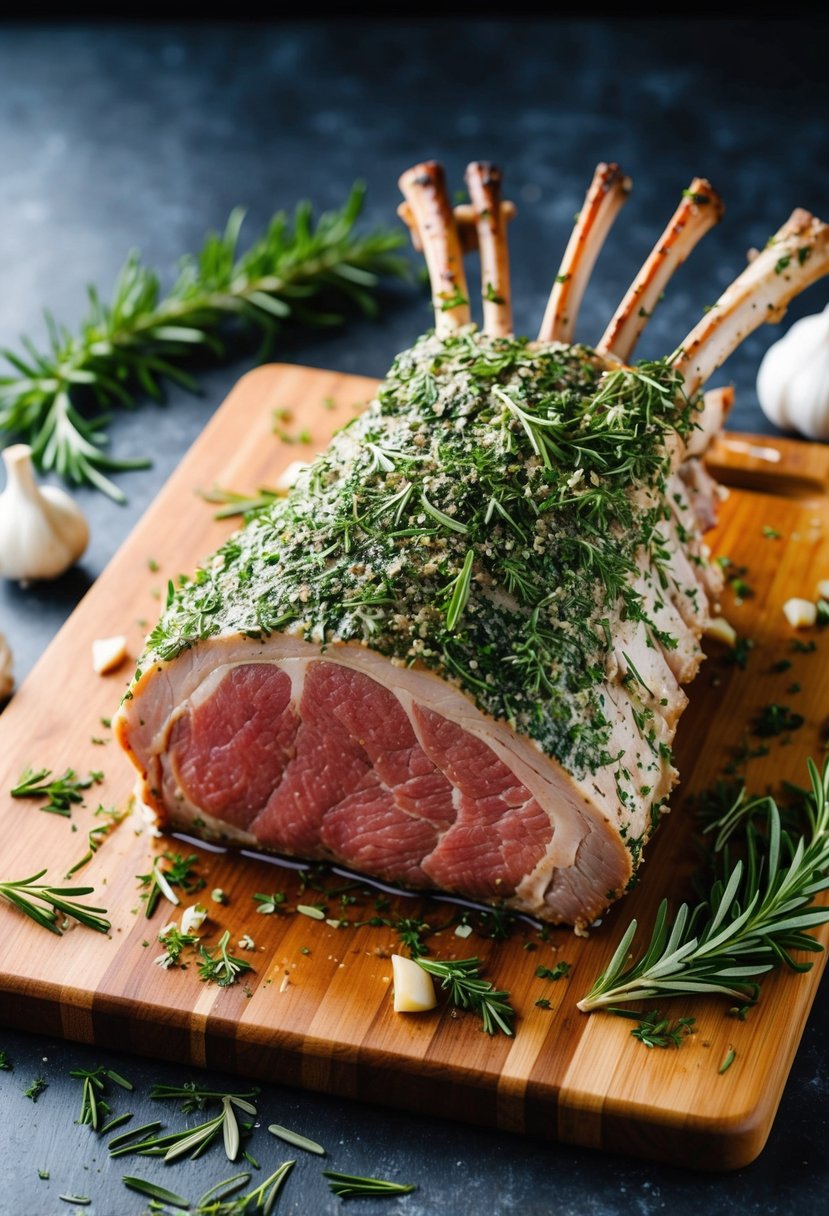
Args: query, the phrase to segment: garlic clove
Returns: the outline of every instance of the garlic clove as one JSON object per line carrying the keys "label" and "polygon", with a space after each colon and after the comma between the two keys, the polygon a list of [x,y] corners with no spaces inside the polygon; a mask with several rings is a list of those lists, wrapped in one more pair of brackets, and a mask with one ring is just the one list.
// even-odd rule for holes
{"label": "garlic clove", "polygon": [[126,638],[122,636],[113,637],[94,640],[92,644],[92,663],[94,671],[100,675],[108,674],[114,671],[123,663],[127,656]]}
{"label": "garlic clove", "polygon": [[783,429],[795,430],[813,439],[829,439],[829,304],[823,313],[801,318],[766,353],[759,367],[756,385],[758,398],[765,417]]}
{"label": "garlic clove", "polygon": [[89,537],[88,525],[80,509],[70,496],[56,487],[38,485],[34,475],[30,446],[16,443],[2,452],[7,474],[6,485],[0,496],[0,576],[26,583],[35,580],[56,578],[67,570],[85,551]]}

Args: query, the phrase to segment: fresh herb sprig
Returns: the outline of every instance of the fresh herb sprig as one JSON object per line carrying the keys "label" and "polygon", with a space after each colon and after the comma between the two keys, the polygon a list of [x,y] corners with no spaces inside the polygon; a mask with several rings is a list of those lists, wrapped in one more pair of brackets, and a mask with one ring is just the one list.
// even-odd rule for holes
{"label": "fresh herb sprig", "polygon": [[237,1109],[255,1118],[257,1112],[256,1107],[240,1094],[220,1094],[221,1109],[218,1114],[193,1128],[186,1128],[179,1132],[147,1136],[142,1139],[119,1137],[117,1147],[114,1141],[110,1146],[110,1157],[126,1155],[162,1156],[167,1163],[184,1156],[194,1159],[200,1156],[221,1136],[228,1159],[232,1161],[238,1156],[242,1136],[248,1134],[252,1125],[248,1123],[240,1124],[236,1114]]}
{"label": "fresh herb sprig", "polygon": [[329,1180],[329,1187],[333,1194],[342,1199],[363,1197],[402,1195],[410,1193],[417,1189],[415,1184],[402,1184],[375,1178],[355,1176],[334,1171],[323,1171],[324,1176]]}
{"label": "fresh herb sprig", "polygon": [[512,1022],[515,1012],[508,1002],[509,992],[495,989],[491,982],[480,979],[481,961],[475,957],[450,961],[438,960],[415,956],[415,960],[422,969],[441,981],[441,988],[448,990],[451,1002],[458,1008],[472,1011],[481,1017],[484,1031],[491,1036],[499,1031],[509,1036],[513,1035]]}
{"label": "fresh herb sprig", "polygon": [[402,275],[405,263],[392,252],[402,244],[402,234],[380,229],[361,234],[355,228],[364,200],[364,187],[356,183],[343,206],[314,220],[309,202],[299,204],[291,221],[283,211],[274,215],[264,233],[243,252],[238,248],[244,210],[234,209],[222,233],[209,233],[200,252],[182,259],[178,277],[165,296],[157,275],[132,252],[118,275],[109,304],[90,286],[88,312],[75,336],[47,314],[48,348],[42,352],[24,338],[23,352],[1,351],[13,372],[0,378],[0,430],[30,442],[38,467],[57,472],[74,484],[91,484],[118,502],[125,498],[106,473],[148,466],[146,460],[116,460],[105,453],[107,412],[112,406],[133,406],[140,395],[160,399],[166,381],[195,392],[199,383],[186,367],[196,351],[225,356],[231,338],[260,332],[265,352],[286,321],[315,326],[341,324],[343,317],[329,307],[355,306],[370,316],[377,311],[375,292],[381,275]]}
{"label": "fresh herb sprig", "polygon": [[88,863],[111,833],[127,816],[127,811],[100,805],[95,812],[96,816],[105,817],[105,821],[91,828],[88,833],[88,848],[86,853],[67,871],[65,877],[67,881],[74,874]]}
{"label": "fresh herb sprig", "polygon": [[63,935],[66,919],[73,919],[90,928],[103,933],[108,933],[111,927],[110,921],[105,918],[106,909],[76,902],[72,897],[93,894],[94,887],[53,887],[47,884],[39,884],[38,880],[48,872],[44,869],[28,878],[0,882],[0,900],[4,900],[18,908],[36,922],[57,935]]}
{"label": "fresh herb sprig", "polygon": [[[195,853],[186,856],[166,850],[162,855],[154,860],[150,873],[136,876],[141,887],[145,889],[141,897],[146,903],[145,912],[147,919],[152,916],[162,895],[175,906],[179,906],[179,899],[172,888],[177,887],[188,894],[203,889],[206,881],[197,873],[195,867],[199,859]],[[162,859],[169,864],[162,869]]]}
{"label": "fresh herb sprig", "polygon": [[111,1108],[105,1099],[107,1084],[110,1081],[125,1090],[132,1091],[135,1086],[113,1069],[102,1066],[92,1070],[80,1069],[70,1070],[70,1076],[82,1080],[82,1094],[80,1112],[76,1122],[83,1125],[88,1125],[95,1131],[103,1130],[103,1118],[111,1112]]}
{"label": "fresh herb sprig", "polygon": [[283,1163],[273,1173],[254,1189],[234,1198],[227,1198],[250,1181],[250,1173],[241,1173],[217,1183],[206,1191],[194,1204],[176,1193],[140,1177],[124,1176],[121,1181],[130,1189],[149,1198],[149,1211],[160,1216],[179,1216],[183,1209],[191,1216],[270,1216],[274,1211],[277,1198],[295,1162],[291,1160]]}
{"label": "fresh herb sprig", "polygon": [[103,780],[103,773],[94,770],[84,779],[78,778],[74,770],[68,767],[60,777],[52,778],[52,770],[45,768],[35,770],[28,766],[18,779],[18,783],[11,791],[11,796],[17,798],[44,798],[48,800],[38,809],[66,817],[71,817],[72,804],[80,804],[83,800],[83,791]]}
{"label": "fresh herb sprig", "polygon": [[[638,923],[631,921],[607,967],[578,1005],[585,1012],[634,1000],[647,1000],[706,993],[722,995],[753,1004],[759,995],[758,979],[781,963],[796,971],[808,970],[812,963],[795,961],[793,951],[819,951],[823,948],[807,931],[829,921],[829,907],[813,907],[815,896],[829,887],[829,759],[820,773],[811,759],[807,762],[811,787],[803,802],[807,830],[797,839],[781,827],[781,812],[773,798],[743,800],[710,827],[732,835],[738,823],[740,807],[744,818],[746,857],[729,868],[727,849],[720,853],[722,875],[715,880],[708,897],[693,908],[683,902],[671,922],[666,900],[660,906],[648,947],[632,964],[628,962]],[[766,821],[762,827],[755,822],[760,811]]]}
{"label": "fresh herb sprig", "polygon": [[230,934],[226,929],[215,948],[210,949],[202,945],[199,946],[199,953],[202,960],[199,965],[199,976],[203,981],[214,982],[222,988],[234,985],[242,973],[253,970],[251,963],[228,953]]}
{"label": "fresh herb sprig", "polygon": [[155,1100],[181,1100],[180,1110],[185,1113],[191,1113],[197,1110],[202,1111],[210,1104],[221,1101],[226,1097],[249,1103],[259,1095],[260,1091],[258,1087],[242,1092],[218,1091],[201,1086],[197,1083],[191,1081],[179,1086],[171,1086],[163,1084],[155,1084],[151,1087],[149,1097]]}

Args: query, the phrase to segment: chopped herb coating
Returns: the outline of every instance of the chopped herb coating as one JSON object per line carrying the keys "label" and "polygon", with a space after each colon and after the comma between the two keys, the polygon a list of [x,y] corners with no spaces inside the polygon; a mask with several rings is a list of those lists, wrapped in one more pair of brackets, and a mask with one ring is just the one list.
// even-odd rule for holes
{"label": "chopped herb coating", "polygon": [[644,567],[653,586],[663,585],[670,506],[664,492],[676,436],[685,437],[694,426],[695,407],[682,396],[679,378],[665,361],[610,372],[590,348],[488,337],[471,326],[443,340],[429,334],[398,357],[370,407],[336,434],[329,448],[302,472],[290,496],[265,506],[171,597],[140,667],[170,659],[206,637],[239,633],[255,641],[281,630],[315,643],[360,642],[406,665],[421,664],[461,687],[483,712],[506,721],[579,776],[615,762],[607,747],[610,731],[601,694],[613,641],[608,623],[615,616],[644,622],[651,642],[673,649],[677,640],[657,630],[635,577]]}

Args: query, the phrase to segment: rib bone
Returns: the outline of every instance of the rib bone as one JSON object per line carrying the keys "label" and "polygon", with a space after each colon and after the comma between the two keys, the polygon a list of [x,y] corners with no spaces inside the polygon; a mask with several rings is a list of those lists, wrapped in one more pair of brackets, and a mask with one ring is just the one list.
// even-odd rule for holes
{"label": "rib bone", "polygon": [[434,161],[427,161],[412,167],[400,177],[399,185],[410,207],[414,223],[418,231],[428,268],[435,311],[435,328],[438,336],[445,337],[470,321],[467,287],[457,226],[449,199],[442,167]]}
{"label": "rib bone", "polygon": [[[478,232],[475,208],[469,203],[455,204],[454,214],[460,240],[461,248],[464,254],[478,250]],[[422,252],[423,248],[412,210],[409,204],[405,201],[397,207],[397,213],[409,229],[413,247],[418,252]],[[501,200],[501,216],[505,222],[512,220],[517,212],[515,204],[509,200]]]}
{"label": "rib bone", "polygon": [[624,362],[628,361],[637,342],[672,275],[700,240],[723,216],[723,203],[706,179],[695,178],[684,195],[668,225],[631,285],[596,348],[601,353],[613,356]]}
{"label": "rib bone", "polygon": [[693,396],[747,335],[764,322],[779,322],[791,299],[829,271],[829,226],[802,209],[797,209],[769,243],[728,288],[683,341],[673,365],[684,375],[686,395]]}
{"label": "rib bone", "polygon": [[540,341],[554,341],[571,342],[583,294],[596,260],[614,220],[631,189],[631,179],[623,175],[618,165],[599,163],[572,232],[548,302],[538,337]]}
{"label": "rib bone", "polygon": [[512,333],[512,313],[510,299],[509,262],[505,219],[502,214],[501,191],[501,171],[496,166],[481,162],[473,162],[466,169],[466,181],[475,215],[480,253],[484,332],[492,336],[506,336]]}

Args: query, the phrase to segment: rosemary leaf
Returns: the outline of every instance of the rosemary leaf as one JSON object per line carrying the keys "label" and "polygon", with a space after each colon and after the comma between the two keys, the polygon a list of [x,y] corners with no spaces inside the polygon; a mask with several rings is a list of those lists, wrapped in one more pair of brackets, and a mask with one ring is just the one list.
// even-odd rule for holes
{"label": "rosemary leaf", "polygon": [[341,1198],[370,1197],[380,1195],[402,1195],[410,1193],[417,1189],[416,1184],[401,1184],[389,1181],[367,1177],[354,1176],[333,1171],[323,1171],[323,1175],[329,1180],[329,1187],[334,1194]]}
{"label": "rosemary leaf", "polygon": [[267,1127],[269,1132],[278,1138],[296,1147],[301,1148],[308,1152],[318,1155],[325,1155],[326,1151],[320,1144],[279,1124],[272,1124]]}

